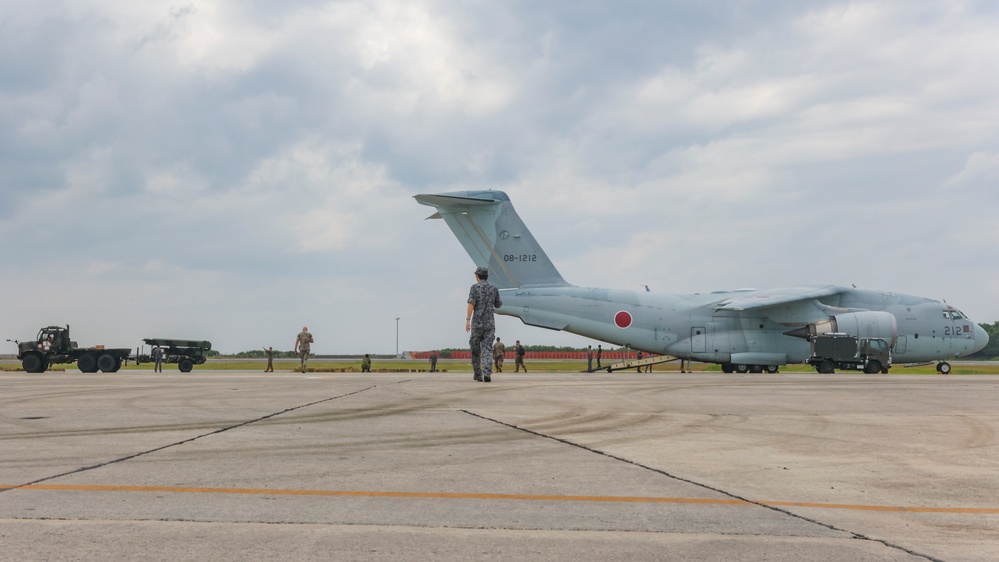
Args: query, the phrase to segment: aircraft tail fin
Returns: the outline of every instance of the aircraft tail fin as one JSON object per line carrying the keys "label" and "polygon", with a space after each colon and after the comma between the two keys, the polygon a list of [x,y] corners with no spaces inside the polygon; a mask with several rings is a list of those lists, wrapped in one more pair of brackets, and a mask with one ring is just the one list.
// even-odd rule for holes
{"label": "aircraft tail fin", "polygon": [[560,274],[514,209],[507,194],[501,191],[467,191],[441,194],[423,194],[414,196],[418,203],[437,208],[437,212],[427,219],[443,218],[477,266],[486,266],[490,271],[489,281],[501,288],[518,288],[524,286],[569,286]]}

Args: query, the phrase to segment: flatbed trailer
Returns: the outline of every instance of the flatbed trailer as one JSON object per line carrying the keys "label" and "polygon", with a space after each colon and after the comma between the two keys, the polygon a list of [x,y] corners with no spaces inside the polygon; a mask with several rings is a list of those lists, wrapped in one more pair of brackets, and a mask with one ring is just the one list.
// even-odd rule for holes
{"label": "flatbed trailer", "polygon": [[[207,360],[206,353],[211,350],[212,345],[210,341],[173,339],[169,338],[144,338],[143,340],[147,345],[156,346],[163,348],[164,356],[163,361],[167,363],[176,363],[181,372],[190,372],[194,365],[204,364]],[[152,361],[148,356],[140,356],[143,360]]]}

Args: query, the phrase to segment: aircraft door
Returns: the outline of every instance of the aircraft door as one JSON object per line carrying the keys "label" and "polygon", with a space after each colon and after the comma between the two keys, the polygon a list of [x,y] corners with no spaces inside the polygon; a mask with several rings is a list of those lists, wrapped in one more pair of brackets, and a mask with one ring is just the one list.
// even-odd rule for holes
{"label": "aircraft door", "polygon": [[897,355],[903,355],[906,353],[907,343],[907,336],[901,335],[897,337],[895,345],[894,352]]}
{"label": "aircraft door", "polygon": [[704,353],[706,350],[706,327],[692,327],[690,340],[691,344],[691,353]]}

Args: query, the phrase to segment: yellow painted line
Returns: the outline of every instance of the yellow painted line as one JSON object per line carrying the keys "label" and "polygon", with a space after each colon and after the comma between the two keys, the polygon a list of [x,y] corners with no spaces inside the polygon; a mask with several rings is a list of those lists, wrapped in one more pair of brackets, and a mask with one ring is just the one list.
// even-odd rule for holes
{"label": "yellow painted line", "polygon": [[[55,484],[37,484],[21,486],[0,484],[0,489],[52,491],[190,493],[244,495],[298,496],[411,498],[420,499],[464,499],[499,500],[556,501],[610,503],[663,503],[709,505],[756,505],[752,502],[734,499],[682,498],[627,496],[590,496],[472,493],[375,491],[325,490],[308,490],[158,486],[65,485]],[[767,506],[890,512],[973,514],[999,514],[999,508],[963,508],[887,506],[775,501],[761,501],[756,503]]]}

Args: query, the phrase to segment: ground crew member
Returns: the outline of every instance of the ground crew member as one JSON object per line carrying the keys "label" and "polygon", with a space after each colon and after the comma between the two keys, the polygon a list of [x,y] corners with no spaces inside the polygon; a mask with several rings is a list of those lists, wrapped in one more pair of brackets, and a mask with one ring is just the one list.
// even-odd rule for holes
{"label": "ground crew member", "polygon": [[371,360],[369,354],[365,354],[362,360],[361,365],[361,372],[370,372],[371,368]]}
{"label": "ground crew member", "polygon": [[587,372],[593,372],[593,364],[592,366],[594,354],[593,353],[592,346],[588,344],[587,351]]}
{"label": "ground crew member", "polygon": [[498,308],[502,306],[497,287],[488,282],[488,269],[484,267],[478,267],[475,271],[476,283],[471,286],[467,301],[466,318],[466,332],[470,333],[469,343],[474,374],[472,379],[482,382],[491,382],[492,367],[491,346],[495,332],[494,308]]}
{"label": "ground crew member", "polygon": [[515,360],[516,372],[519,372],[522,366],[525,372],[527,372],[526,366],[524,364],[524,356],[526,352],[525,348],[521,344],[519,340],[516,340],[515,347]]}
{"label": "ground crew member", "polygon": [[602,348],[601,344],[598,344],[597,352],[596,353],[597,369],[601,369],[601,364]]}
{"label": "ground crew member", "polygon": [[273,357],[274,355],[272,346],[264,349],[267,360],[267,365],[264,372],[273,372]]}
{"label": "ground crew member", "polygon": [[[639,361],[643,359],[643,353],[639,350],[637,353],[637,359],[635,360]],[[642,368],[639,365],[636,369],[637,372],[642,372]]]}
{"label": "ground crew member", "polygon": [[301,361],[301,372],[305,372],[307,363],[311,349],[311,343],[314,343],[313,335],[308,332],[308,327],[303,327],[302,331],[297,335],[295,343],[295,352],[299,354]]}
{"label": "ground crew member", "polygon": [[436,372],[436,367],[438,358],[436,350],[431,351],[429,358],[430,366],[430,372]]}
{"label": "ground crew member", "polygon": [[502,367],[505,356],[505,344],[502,343],[499,337],[497,337],[492,349],[492,355],[496,372],[502,372]]}
{"label": "ground crew member", "polygon": [[164,350],[158,345],[153,348],[152,353],[152,358],[154,362],[154,372],[162,372],[162,364],[164,356]]}

